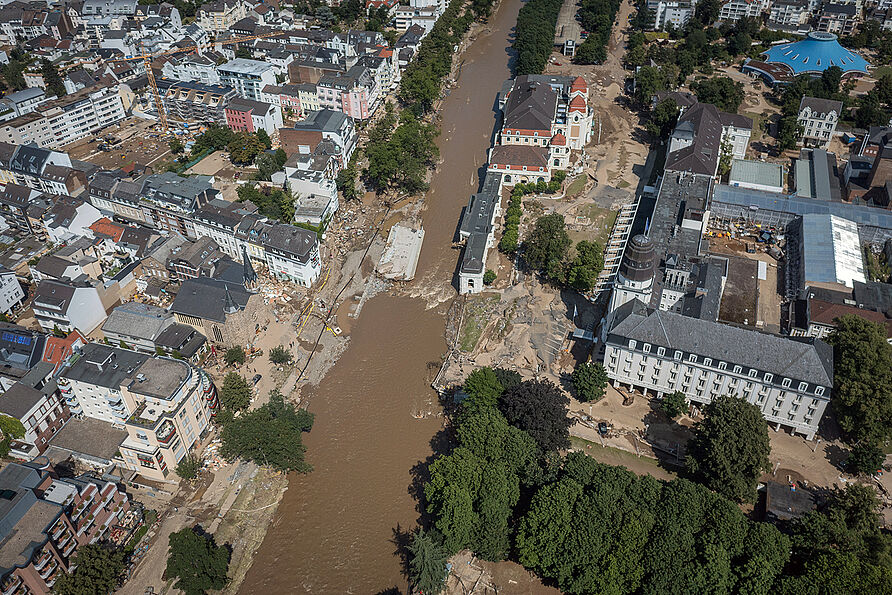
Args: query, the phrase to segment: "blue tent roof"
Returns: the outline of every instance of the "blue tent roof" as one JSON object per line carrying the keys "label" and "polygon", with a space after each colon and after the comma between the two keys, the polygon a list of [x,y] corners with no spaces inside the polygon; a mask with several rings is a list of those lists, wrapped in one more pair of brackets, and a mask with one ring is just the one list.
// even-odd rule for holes
{"label": "blue tent roof", "polygon": [[844,73],[855,72],[867,73],[868,62],[863,58],[840,45],[835,34],[823,32],[810,32],[805,40],[781,45],[771,48],[765,52],[766,62],[783,64],[789,67],[795,75],[807,73],[820,73],[834,65],[840,67]]}

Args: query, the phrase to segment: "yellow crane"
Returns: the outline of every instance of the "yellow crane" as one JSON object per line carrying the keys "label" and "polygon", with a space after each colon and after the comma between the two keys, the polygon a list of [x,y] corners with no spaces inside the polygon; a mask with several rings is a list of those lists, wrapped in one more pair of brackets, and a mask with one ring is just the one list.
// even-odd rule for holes
{"label": "yellow crane", "polygon": [[[149,85],[152,91],[162,130],[164,133],[168,132],[168,123],[161,96],[157,86],[151,64],[154,59],[167,55],[182,53],[191,53],[200,49],[197,45],[191,45],[154,53],[131,56],[124,58],[109,60],[108,63],[123,63],[141,60],[144,65]],[[250,36],[236,37],[220,42],[214,42],[220,45],[231,45],[254,40],[287,35],[287,30],[270,33]]]}

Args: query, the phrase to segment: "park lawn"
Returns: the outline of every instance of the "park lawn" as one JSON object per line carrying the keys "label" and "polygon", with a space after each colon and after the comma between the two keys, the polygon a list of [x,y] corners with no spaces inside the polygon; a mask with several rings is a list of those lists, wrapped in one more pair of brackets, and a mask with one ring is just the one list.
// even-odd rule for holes
{"label": "park lawn", "polygon": [[580,213],[588,218],[593,223],[586,231],[569,231],[571,239],[575,243],[581,240],[585,240],[598,242],[602,247],[605,245],[616,219],[618,212],[592,204],[584,207],[580,208]]}
{"label": "park lawn", "polygon": [[887,66],[881,66],[872,71],[872,78],[878,79],[885,75],[892,75],[892,66],[885,65]]}
{"label": "park lawn", "polygon": [[578,194],[583,191],[586,184],[586,180],[587,176],[585,174],[581,174],[570,183],[567,187],[566,196],[570,197]]}

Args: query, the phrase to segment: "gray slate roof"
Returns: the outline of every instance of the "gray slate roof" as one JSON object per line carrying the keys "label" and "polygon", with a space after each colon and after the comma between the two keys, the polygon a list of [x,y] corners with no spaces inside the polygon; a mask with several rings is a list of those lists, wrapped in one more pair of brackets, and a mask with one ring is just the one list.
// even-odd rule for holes
{"label": "gray slate roof", "polygon": [[248,292],[241,286],[206,277],[199,277],[194,279],[189,279],[184,282],[170,308],[171,312],[219,322],[225,322],[225,314],[223,310],[225,295],[227,289],[238,307],[243,310],[250,296]]}
{"label": "gray slate roof", "polygon": [[101,328],[104,333],[112,333],[151,340],[155,339],[172,321],[173,317],[162,308],[137,302],[129,302],[114,308]]}
{"label": "gray slate roof", "polygon": [[828,387],[833,386],[833,357],[832,348],[822,340],[811,338],[788,338],[659,310],[652,310],[646,315],[634,312],[630,313],[610,330],[609,342],[615,343],[622,338],[635,340],[704,357],[774,374],[774,382],[780,382],[782,377]]}

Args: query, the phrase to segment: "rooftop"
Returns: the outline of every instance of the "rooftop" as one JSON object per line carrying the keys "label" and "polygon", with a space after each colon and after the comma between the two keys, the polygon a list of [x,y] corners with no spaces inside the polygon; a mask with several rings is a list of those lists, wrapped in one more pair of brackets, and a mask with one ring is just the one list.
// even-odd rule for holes
{"label": "rooftop", "polygon": [[801,262],[803,286],[813,283],[837,283],[852,288],[855,281],[866,282],[857,225],[855,222],[834,215],[818,214],[804,214],[802,218],[801,243],[802,241]]}
{"label": "rooftop", "polygon": [[172,316],[163,309],[155,306],[136,302],[128,302],[113,309],[102,326],[102,332],[116,334],[143,339],[154,340],[166,326],[172,322]]}
{"label": "rooftop", "polygon": [[869,64],[860,56],[840,45],[835,34],[823,32],[814,31],[809,33],[806,39],[790,43],[782,44],[772,47],[764,53],[766,63],[784,65],[795,75],[807,73],[820,73],[834,65],[841,68],[844,74],[851,72],[866,74]]}
{"label": "rooftop", "polygon": [[756,184],[784,189],[784,170],[781,164],[739,159],[733,159],[729,179],[730,185],[735,185],[735,183]]}
{"label": "rooftop", "polygon": [[190,375],[191,371],[189,365],[182,361],[167,358],[155,357],[147,360],[137,370],[128,388],[130,392],[166,400],[172,400],[177,391]]}
{"label": "rooftop", "polygon": [[50,441],[51,446],[71,452],[87,455],[101,459],[108,460],[113,459],[119,447],[129,434],[126,430],[119,429],[104,421],[88,417],[80,418],[72,417],[59,431],[55,433]]}
{"label": "rooftop", "polygon": [[149,359],[147,355],[98,343],[89,343],[83,347],[83,356],[69,368],[62,372],[61,377],[80,382],[97,385],[116,390],[135,374],[136,369]]}

